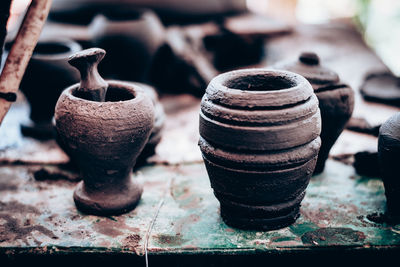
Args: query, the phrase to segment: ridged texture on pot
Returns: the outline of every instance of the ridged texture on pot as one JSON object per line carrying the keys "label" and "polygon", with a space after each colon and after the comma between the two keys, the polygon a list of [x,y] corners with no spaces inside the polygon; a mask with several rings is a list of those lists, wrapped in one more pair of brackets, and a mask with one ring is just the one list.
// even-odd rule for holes
{"label": "ridged texture on pot", "polygon": [[390,118],[381,126],[379,134],[378,150],[380,170],[384,184],[387,203],[387,209],[390,216],[397,217],[397,220],[400,221],[400,167],[399,163],[400,155],[400,113],[397,113]]}
{"label": "ridged texture on pot", "polygon": [[82,172],[84,183],[79,185],[74,196],[78,208],[96,214],[117,214],[132,209],[140,199],[141,189],[132,184],[130,173],[136,160],[149,138],[154,122],[154,108],[150,98],[138,87],[114,81],[108,81],[107,102],[99,102],[84,100],[73,95],[79,84],[74,85],[66,89],[62,94],[56,106],[55,118],[59,141],[63,148],[76,162]]}
{"label": "ridged texture on pot", "polygon": [[202,100],[200,116],[200,136],[199,144],[214,192],[221,205],[221,215],[226,223],[235,227],[268,230],[284,227],[294,222],[298,216],[300,205],[310,178],[314,170],[318,152],[321,144],[319,136],[321,128],[321,122],[317,99],[309,82],[299,75],[289,72],[254,69],[229,72],[218,76],[211,81]]}

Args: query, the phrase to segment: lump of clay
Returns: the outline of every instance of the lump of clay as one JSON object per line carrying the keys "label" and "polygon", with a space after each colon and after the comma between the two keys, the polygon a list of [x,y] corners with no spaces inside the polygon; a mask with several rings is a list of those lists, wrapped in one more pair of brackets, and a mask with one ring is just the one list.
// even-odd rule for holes
{"label": "lump of clay", "polygon": [[388,72],[383,72],[381,73],[372,73],[366,76],[364,82],[361,86],[360,91],[365,100],[376,102],[379,102],[400,107],[400,78],[399,78]]}
{"label": "lump of clay", "polygon": [[78,68],[81,73],[81,83],[73,85],[64,90],[57,103],[55,113],[56,127],[60,144],[81,170],[83,180],[78,185],[74,193],[74,200],[78,209],[87,213],[101,215],[115,215],[130,211],[138,204],[142,193],[142,187],[132,181],[131,172],[136,160],[149,138],[154,122],[154,106],[150,99],[140,87],[116,81],[104,81],[97,71],[98,62],[105,56],[105,50],[95,48],[79,52],[70,58],[70,63]]}
{"label": "lump of clay", "polygon": [[317,54],[310,52],[304,52],[299,57],[298,61],[286,63],[282,62],[274,66],[274,68],[291,71],[299,74],[306,78],[311,84],[318,99],[322,120],[322,126],[321,139],[322,143],[317,162],[314,174],[320,174],[324,169],[325,163],[329,155],[330,150],[344,129],[353,112],[354,106],[354,92],[348,85],[342,84],[337,73],[327,68],[320,65],[320,60]]}
{"label": "lump of clay", "polygon": [[310,178],[314,170],[320,145],[321,119],[317,99],[309,82],[300,75],[289,72],[251,69],[228,72],[220,75],[211,81],[201,102],[200,123],[200,136],[199,144],[214,193],[221,205],[221,216],[228,225],[239,228],[269,230],[281,228],[290,225],[298,218],[300,205]]}

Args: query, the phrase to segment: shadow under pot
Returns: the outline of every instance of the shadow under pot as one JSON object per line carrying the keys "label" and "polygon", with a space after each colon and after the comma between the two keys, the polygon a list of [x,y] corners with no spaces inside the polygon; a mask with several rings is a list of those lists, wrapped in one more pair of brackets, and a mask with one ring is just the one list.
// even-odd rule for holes
{"label": "shadow under pot", "polygon": [[390,118],[381,126],[378,141],[378,152],[380,171],[384,185],[387,202],[387,214],[391,222],[396,223],[400,223],[400,167],[399,163],[400,155],[400,113],[397,113]]}
{"label": "shadow under pot", "polygon": [[299,75],[290,72],[255,69],[248,69],[229,72],[219,75],[211,81],[201,102],[200,123],[200,137],[199,144],[214,193],[220,203],[222,219],[230,226],[247,229],[268,230],[283,228],[293,223],[298,217],[301,202],[305,195],[305,191],[314,170],[320,145],[321,120],[317,99],[308,81]]}
{"label": "shadow under pot", "polygon": [[38,42],[34,50],[20,85],[21,90],[28,100],[30,107],[30,122],[26,124],[21,124],[21,130],[24,135],[40,139],[49,139],[54,138],[55,134],[54,126],[52,120],[56,103],[62,91],[67,87],[79,81],[79,72],[68,63],[68,56],[81,50],[81,46],[77,42],[66,40],[44,40]]}
{"label": "shadow under pot", "polygon": [[307,79],[311,84],[319,101],[319,106],[321,114],[322,122],[321,140],[322,142],[314,174],[318,174],[323,172],[327,158],[332,147],[344,129],[352,115],[354,107],[354,91],[347,85],[342,83],[337,73],[327,68],[320,65],[320,60],[317,54],[309,52],[304,52],[299,57],[298,61],[286,63],[282,62],[274,66],[274,68],[290,71],[301,75]]}
{"label": "shadow under pot", "polygon": [[102,62],[99,68],[104,77],[121,80],[138,81],[143,81],[146,76],[152,60],[157,50],[164,41],[164,27],[158,17],[152,11],[143,9],[135,9],[113,8],[108,10],[102,10],[93,20],[89,26],[89,31],[92,37],[92,41],[94,45],[107,51],[107,55]]}
{"label": "shadow under pot", "polygon": [[148,140],[154,121],[154,108],[149,97],[139,87],[115,81],[108,81],[108,87],[105,102],[92,101],[81,98],[78,91],[79,83],[64,90],[57,103],[55,115],[56,127],[60,144],[67,153],[77,164],[81,171],[83,179],[78,185],[74,192],[74,200],[78,209],[89,214],[104,215],[115,215],[127,212],[135,208],[140,199],[142,192],[142,187],[133,181],[131,172],[137,158]]}

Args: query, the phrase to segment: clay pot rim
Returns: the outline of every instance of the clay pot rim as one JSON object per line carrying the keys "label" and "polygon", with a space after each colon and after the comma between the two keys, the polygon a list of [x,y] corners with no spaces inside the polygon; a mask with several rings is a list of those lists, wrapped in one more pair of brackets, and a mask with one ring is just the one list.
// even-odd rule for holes
{"label": "clay pot rim", "polygon": [[79,88],[80,84],[78,83],[70,86],[64,90],[62,94],[65,94],[71,101],[75,101],[85,103],[89,103],[93,105],[104,106],[108,108],[113,105],[124,104],[134,104],[141,101],[145,96],[145,92],[140,86],[129,84],[115,80],[106,80],[109,86],[108,89],[113,88],[123,89],[128,91],[133,94],[133,98],[125,100],[115,101],[111,101],[101,102],[84,99],[73,95],[73,91]]}
{"label": "clay pot rim", "polygon": [[[154,12],[152,10],[144,8],[124,7],[123,9],[121,8],[117,8],[117,9],[100,12],[94,15],[92,20],[89,25],[89,28],[92,24],[99,23],[96,21],[101,21],[101,23],[107,22],[105,23],[110,24],[120,24],[144,21],[154,16],[156,16]],[[124,16],[129,15],[132,13],[128,13],[133,11],[132,18],[127,18],[121,19],[113,15],[120,13],[124,15]]]}
{"label": "clay pot rim", "polygon": [[[305,101],[311,97],[314,92],[310,83],[305,78],[298,74],[288,71],[269,69],[252,68],[246,69],[232,71],[221,74],[212,79],[206,90],[206,93],[209,100],[228,106],[248,108],[257,107],[278,107],[297,104],[297,103]],[[280,77],[294,84],[293,87],[274,90],[245,90],[226,87],[226,83],[230,80],[237,79],[243,77],[256,76],[259,75]]]}
{"label": "clay pot rim", "polygon": [[46,45],[50,44],[51,45],[53,44],[63,46],[69,49],[68,50],[68,51],[60,53],[48,53],[50,54],[42,53],[35,53],[35,49],[32,55],[32,59],[37,60],[58,60],[63,59],[67,62],[68,57],[72,54],[81,50],[83,50],[82,49],[81,45],[73,40],[69,39],[43,39],[38,42],[37,46],[40,45]]}

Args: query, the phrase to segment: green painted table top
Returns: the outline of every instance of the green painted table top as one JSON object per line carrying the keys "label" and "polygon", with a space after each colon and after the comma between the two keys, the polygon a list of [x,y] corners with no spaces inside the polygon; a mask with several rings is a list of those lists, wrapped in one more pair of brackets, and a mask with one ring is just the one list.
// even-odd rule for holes
{"label": "green painted table top", "polygon": [[135,179],[144,185],[144,192],[141,202],[135,210],[125,215],[110,217],[101,217],[85,215],[77,211],[72,200],[72,193],[76,183],[64,180],[53,180],[37,181],[31,176],[36,167],[13,166],[8,168],[0,168],[3,189],[8,186],[0,196],[0,252],[33,251],[37,253],[45,253],[69,250],[76,252],[109,251],[144,255],[146,247],[149,255],[155,254],[206,253],[229,254],[276,252],[283,250],[301,250],[319,247],[349,247],[362,249],[400,247],[400,226],[379,225],[366,219],[366,215],[384,209],[385,202],[382,182],[378,179],[361,177],[355,174],[352,167],[330,160],[324,173],[312,178],[302,205],[301,216],[292,226],[280,230],[267,232],[244,231],[231,228],[224,224],[219,215],[219,204],[213,195],[203,163],[184,164],[173,166],[155,166],[142,168],[134,174]]}

